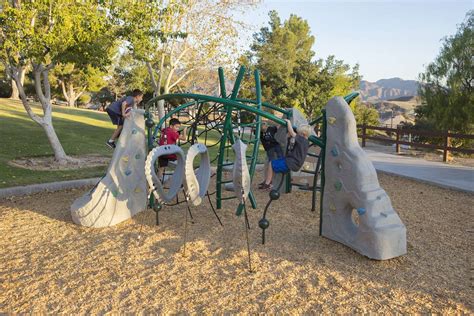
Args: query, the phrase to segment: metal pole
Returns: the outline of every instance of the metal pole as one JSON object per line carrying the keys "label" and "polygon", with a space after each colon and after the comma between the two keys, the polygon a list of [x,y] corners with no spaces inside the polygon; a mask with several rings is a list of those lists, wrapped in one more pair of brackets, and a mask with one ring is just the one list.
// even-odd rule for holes
{"label": "metal pole", "polygon": [[321,236],[322,234],[323,216],[323,201],[325,185],[325,151],[327,135],[327,129],[326,112],[324,108],[322,111],[323,112],[322,129],[321,135],[322,141],[324,145],[321,148],[321,179],[320,212],[319,235]]}

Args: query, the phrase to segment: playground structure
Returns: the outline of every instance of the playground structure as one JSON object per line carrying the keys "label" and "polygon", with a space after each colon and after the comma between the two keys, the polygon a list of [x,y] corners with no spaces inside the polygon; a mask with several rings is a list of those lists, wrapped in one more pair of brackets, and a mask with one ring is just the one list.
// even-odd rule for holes
{"label": "playground structure", "polygon": [[[309,137],[310,147],[306,163],[298,173],[282,174],[275,178],[273,183],[279,183],[278,188],[270,192],[270,200],[265,208],[263,219],[258,223],[264,234],[269,225],[266,214],[271,203],[280,197],[280,192],[289,193],[295,188],[311,191],[311,212],[316,210],[317,192],[320,192],[320,235],[340,242],[370,258],[381,260],[389,259],[406,253],[406,229],[391,205],[390,200],[378,183],[376,171],[358,144],[354,117],[348,105],[358,94],[354,93],[343,98],[337,97],[330,100],[321,116],[309,122],[295,109],[284,109],[262,101],[259,71],[254,71],[256,99],[252,100],[238,98],[239,89],[246,70],[241,66],[231,93],[227,95],[223,70],[219,68],[220,97],[185,93],[158,96],[147,103],[146,113],[134,109],[130,120],[126,120],[120,140],[107,173],[96,186],[84,196],[75,201],[71,207],[72,217],[76,223],[87,226],[100,227],[113,225],[130,217],[149,206],[156,211],[158,224],[158,214],[163,206],[186,203],[190,214],[189,204],[199,205],[205,196],[219,221],[210,197],[215,194],[216,209],[220,209],[225,200],[238,199],[237,215],[245,214],[246,228],[250,227],[245,213],[247,200],[255,210],[257,204],[251,189],[251,183],[255,173],[259,154],[260,132],[262,117],[281,126],[286,126],[286,117],[297,127],[304,123],[318,128],[319,135],[314,134]],[[185,118],[182,123],[189,126],[187,140],[177,145],[156,146],[168,119],[174,117]],[[159,157],[174,153],[178,157],[173,174],[165,173],[162,180],[156,174],[156,162]],[[179,99],[182,104],[172,109],[155,125],[152,113],[158,103]],[[212,163],[216,165],[214,193],[208,191]],[[280,128],[276,139],[286,149],[286,128]],[[304,184],[293,180],[299,177],[311,178],[313,182]],[[198,153],[200,157],[199,169],[194,169],[193,162]],[[144,155],[145,129],[147,133],[146,140],[149,153],[148,158]],[[179,201],[179,192],[184,192],[184,201]],[[146,196],[146,180],[150,186]],[[183,149],[189,149],[186,156]]]}

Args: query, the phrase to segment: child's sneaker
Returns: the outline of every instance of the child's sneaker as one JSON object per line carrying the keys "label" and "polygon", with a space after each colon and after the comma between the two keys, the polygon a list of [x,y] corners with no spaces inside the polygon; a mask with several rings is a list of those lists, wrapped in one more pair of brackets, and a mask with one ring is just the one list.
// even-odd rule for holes
{"label": "child's sneaker", "polygon": [[259,189],[264,190],[268,190],[272,188],[272,186],[273,185],[264,183],[263,185],[259,186]]}
{"label": "child's sneaker", "polygon": [[111,148],[114,149],[115,149],[116,145],[114,141],[110,141],[110,140],[106,142],[106,145]]}

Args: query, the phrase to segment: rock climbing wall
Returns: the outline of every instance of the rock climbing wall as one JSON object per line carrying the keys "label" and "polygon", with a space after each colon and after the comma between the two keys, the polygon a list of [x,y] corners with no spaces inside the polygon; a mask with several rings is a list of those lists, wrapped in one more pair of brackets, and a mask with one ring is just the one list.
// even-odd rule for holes
{"label": "rock climbing wall", "polygon": [[146,143],[144,117],[144,110],[134,109],[129,119],[125,119],[124,126],[116,147],[110,164],[106,174],[94,189],[76,200],[71,206],[71,213],[73,221],[80,225],[92,227],[104,227],[114,225],[130,218],[138,212],[145,210],[147,201],[145,173]]}
{"label": "rock climbing wall", "polygon": [[372,259],[383,260],[396,257],[406,253],[406,228],[392,206],[390,199],[384,190],[380,187],[375,169],[366,154],[359,145],[357,137],[356,124],[354,116],[348,105],[342,97],[335,97],[330,100],[326,107],[327,129],[327,143],[325,153],[325,187],[324,191],[322,235],[328,238],[344,244]]}

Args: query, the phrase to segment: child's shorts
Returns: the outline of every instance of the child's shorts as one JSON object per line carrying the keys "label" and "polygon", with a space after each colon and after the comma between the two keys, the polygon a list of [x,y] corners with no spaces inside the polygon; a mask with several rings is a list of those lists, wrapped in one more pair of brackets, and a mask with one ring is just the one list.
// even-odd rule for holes
{"label": "child's shorts", "polygon": [[268,161],[272,161],[283,157],[283,153],[281,148],[278,144],[278,146],[276,146],[269,148],[266,152],[268,160]]}
{"label": "child's shorts", "polygon": [[114,126],[115,125],[121,126],[124,124],[124,120],[123,116],[112,111],[108,108],[107,107],[106,111],[110,118]]}
{"label": "child's shorts", "polygon": [[169,161],[173,161],[177,160],[174,158],[170,158],[166,156],[160,156],[158,159],[159,163],[159,167],[167,167],[169,163]]}
{"label": "child's shorts", "polygon": [[162,156],[161,156],[158,158],[159,162],[159,167],[167,167],[168,165],[169,159]]}
{"label": "child's shorts", "polygon": [[286,173],[290,171],[286,163],[286,162],[285,158],[280,158],[271,161],[273,171],[276,173]]}

